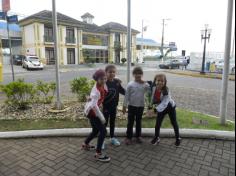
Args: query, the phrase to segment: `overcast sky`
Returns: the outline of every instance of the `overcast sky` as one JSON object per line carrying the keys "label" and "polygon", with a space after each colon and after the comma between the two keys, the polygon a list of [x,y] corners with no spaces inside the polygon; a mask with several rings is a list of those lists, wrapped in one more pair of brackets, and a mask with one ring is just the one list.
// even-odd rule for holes
{"label": "overcast sky", "polygon": [[[211,40],[208,46],[208,51],[216,51],[220,52],[224,51],[226,22],[227,8],[227,0],[132,0],[132,28],[141,31],[142,18],[146,26],[147,24],[149,29],[145,32],[144,37],[153,39],[158,42],[161,42],[162,21],[163,17],[172,19],[167,22],[165,33],[165,42],[176,42],[180,53],[183,50],[187,50],[187,53],[194,51],[198,51],[202,52],[203,48],[203,44],[201,42],[201,35],[200,30],[204,28],[204,24],[209,24],[209,26],[212,30],[212,35]],[[127,25],[127,0],[56,0],[57,4],[57,11],[77,19],[81,21],[81,15],[88,12],[95,16],[94,23],[101,25],[112,21]],[[11,0],[11,12],[15,12],[24,16],[30,15],[46,9],[51,11],[51,0]]]}

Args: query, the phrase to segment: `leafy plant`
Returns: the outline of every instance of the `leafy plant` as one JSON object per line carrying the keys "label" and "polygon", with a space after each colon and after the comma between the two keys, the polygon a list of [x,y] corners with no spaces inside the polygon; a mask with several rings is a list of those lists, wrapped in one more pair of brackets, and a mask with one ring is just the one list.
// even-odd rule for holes
{"label": "leafy plant", "polygon": [[37,81],[36,90],[37,88],[38,101],[43,103],[48,104],[52,103],[52,101],[54,97],[56,89],[56,83],[53,82],[49,83],[45,83],[42,81]]}
{"label": "leafy plant", "polygon": [[36,91],[33,84],[27,83],[25,83],[23,79],[19,79],[19,80],[10,83],[6,85],[1,85],[1,91],[6,94],[7,100],[4,102],[10,107],[12,107],[18,109],[24,110],[28,108],[33,103],[36,93]]}
{"label": "leafy plant", "polygon": [[77,95],[77,97],[79,101],[84,102],[86,101],[87,97],[89,94],[91,90],[95,83],[95,81],[93,80],[89,80],[88,78],[84,77],[79,77],[81,78],[76,78],[70,83],[71,85],[71,89],[72,93],[78,94]]}
{"label": "leafy plant", "polygon": [[128,60],[126,58],[122,58],[121,60],[122,64],[126,64],[124,63]]}

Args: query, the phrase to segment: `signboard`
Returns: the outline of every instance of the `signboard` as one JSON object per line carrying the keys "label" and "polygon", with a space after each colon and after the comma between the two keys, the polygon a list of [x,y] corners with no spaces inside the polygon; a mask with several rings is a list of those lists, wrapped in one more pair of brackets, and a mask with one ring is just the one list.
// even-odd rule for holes
{"label": "signboard", "polygon": [[7,19],[8,23],[17,23],[18,21],[18,16],[16,15],[12,15],[14,16],[8,16]]}
{"label": "signboard", "polygon": [[0,12],[0,20],[5,20],[6,18],[6,13],[4,12]]}
{"label": "signboard", "polygon": [[101,38],[92,36],[88,36],[87,41],[89,46],[90,45],[98,45],[98,46],[102,45],[102,41]]}
{"label": "signboard", "polygon": [[2,0],[2,11],[4,12],[8,12],[10,9],[10,0]]}

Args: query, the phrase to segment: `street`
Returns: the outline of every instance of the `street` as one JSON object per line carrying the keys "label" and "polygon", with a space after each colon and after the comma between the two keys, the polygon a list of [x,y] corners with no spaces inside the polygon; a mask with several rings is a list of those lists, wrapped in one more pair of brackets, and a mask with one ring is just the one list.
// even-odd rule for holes
{"label": "street", "polygon": [[[221,80],[215,79],[202,78],[198,78],[187,76],[181,76],[179,75],[166,73],[168,82],[167,84],[170,89],[172,96],[175,100],[179,108],[181,108],[217,116],[219,116],[221,88]],[[106,67],[101,64],[94,68],[82,66],[64,66],[60,69],[61,89],[62,96],[68,98],[73,96],[70,90],[70,86],[69,82],[75,78],[83,76],[90,78],[96,69]],[[46,67],[43,71],[29,71],[25,70],[18,66],[14,66],[15,70],[15,75],[16,79],[23,78],[27,82],[35,83],[37,80],[50,81],[55,81],[55,71],[54,67],[50,66]],[[235,121],[235,82],[230,80],[229,84],[228,109],[228,119]],[[159,69],[144,66],[144,80],[153,80],[154,76],[158,73],[164,71]],[[123,85],[126,86],[126,67],[122,66],[117,66],[118,70],[117,76],[123,81]],[[9,65],[4,70],[4,84],[11,82],[12,77]]]}

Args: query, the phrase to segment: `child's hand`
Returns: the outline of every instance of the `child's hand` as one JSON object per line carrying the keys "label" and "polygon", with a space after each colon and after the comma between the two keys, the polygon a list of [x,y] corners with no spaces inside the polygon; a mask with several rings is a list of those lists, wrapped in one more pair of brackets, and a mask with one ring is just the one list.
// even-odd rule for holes
{"label": "child's hand", "polygon": [[124,105],[123,107],[123,111],[122,109],[123,114],[126,114],[127,110],[126,112],[127,109]]}
{"label": "child's hand", "polygon": [[122,83],[122,81],[118,78],[114,78],[114,80],[118,81],[121,85]]}
{"label": "child's hand", "polygon": [[89,102],[92,100],[90,97],[86,97],[88,103]]}

